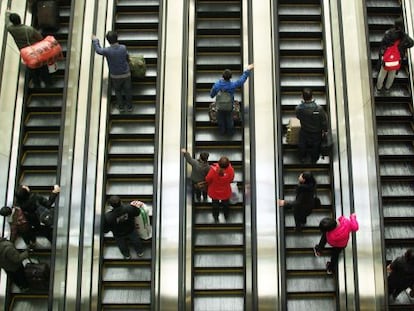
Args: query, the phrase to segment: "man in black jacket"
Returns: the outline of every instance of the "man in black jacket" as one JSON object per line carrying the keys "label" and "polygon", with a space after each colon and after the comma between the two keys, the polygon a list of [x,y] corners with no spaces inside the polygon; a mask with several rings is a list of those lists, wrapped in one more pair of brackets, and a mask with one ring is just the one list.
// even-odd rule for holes
{"label": "man in black jacket", "polygon": [[307,161],[308,147],[310,151],[309,154],[311,159],[311,163],[316,163],[320,156],[320,150],[322,135],[326,135],[327,129],[327,116],[323,108],[316,104],[312,94],[312,90],[306,87],[302,92],[303,101],[296,108],[296,116],[300,121],[301,127],[299,137],[299,144],[298,142],[300,162],[304,163]]}
{"label": "man in black jacket", "polygon": [[382,40],[380,44],[379,51],[379,59],[381,66],[380,70],[378,74],[376,86],[377,91],[380,91],[382,89],[385,78],[387,78],[385,85],[385,89],[388,90],[390,89],[393,83],[398,70],[387,70],[384,65],[383,57],[387,49],[393,45],[399,39],[398,49],[400,54],[400,63],[405,58],[406,54],[406,50],[414,45],[413,39],[408,36],[404,31],[404,24],[402,18],[397,18],[394,23],[394,26],[386,31]]}
{"label": "man in black jacket", "polygon": [[107,232],[112,231],[115,240],[123,256],[127,259],[131,259],[128,243],[128,239],[133,245],[138,257],[142,257],[144,253],[142,243],[138,235],[135,225],[135,217],[140,216],[140,209],[130,204],[124,206],[118,196],[110,196],[109,203],[113,210],[105,214],[104,221],[104,231]]}

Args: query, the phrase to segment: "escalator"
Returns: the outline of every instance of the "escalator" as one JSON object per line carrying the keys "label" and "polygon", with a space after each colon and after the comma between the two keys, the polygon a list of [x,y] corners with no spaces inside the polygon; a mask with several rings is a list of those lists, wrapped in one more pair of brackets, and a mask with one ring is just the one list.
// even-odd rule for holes
{"label": "escalator", "polygon": [[[406,250],[414,247],[414,212],[414,148],[413,101],[411,93],[407,62],[405,60],[389,92],[375,92],[374,104],[377,144],[377,151],[379,162],[380,188],[383,222],[383,235],[385,251],[385,259],[388,263],[399,256],[403,255]],[[365,1],[367,11],[369,39],[374,81],[376,83],[379,44],[385,31],[393,26],[395,19],[401,16],[402,12],[400,1],[396,0],[385,1],[375,0]],[[407,292],[402,292],[395,301],[389,298],[389,310],[403,310],[414,309],[414,299],[410,299]]]}
{"label": "escalator", "polygon": [[[52,83],[44,88],[36,88],[31,86],[29,80],[26,78],[22,114],[22,125],[20,131],[20,136],[18,162],[16,172],[16,185],[28,185],[32,191],[47,196],[53,189],[53,185],[59,183],[60,167],[60,155],[62,148],[62,133],[65,110],[64,92],[66,69],[65,59],[58,61],[59,70],[51,75]],[[8,287],[6,303],[9,307],[8,310],[24,310],[28,309],[47,310],[49,297],[47,290],[40,290],[32,289],[25,293],[21,293],[17,287],[13,285]],[[62,46],[64,57],[66,56],[71,10],[71,0],[61,0],[59,7],[59,29],[53,34]],[[31,257],[41,262],[46,262],[53,266],[51,259],[52,246],[46,238],[39,235],[37,239],[37,245]],[[18,249],[26,249],[24,242],[19,239],[15,242]]]}
{"label": "escalator", "polygon": [[[156,142],[156,97],[158,48],[159,41],[158,34],[160,9],[159,1],[149,0],[121,0],[116,3],[113,30],[117,31],[119,42],[126,45],[130,55],[139,54],[144,55],[147,66],[146,76],[142,78],[133,78],[133,112],[120,112],[115,103],[115,95],[111,96],[107,125],[106,164],[105,168],[106,190],[106,200],[112,195],[119,195],[124,203],[139,199],[151,207],[155,205],[154,194],[154,181]],[[124,259],[113,239],[112,233],[104,235],[101,258],[100,310],[151,310],[153,302],[153,281],[154,277],[153,262],[153,245],[151,240],[143,241],[144,249],[144,256],[138,258],[135,252],[131,251],[132,259]]]}
{"label": "escalator", "polygon": [[[228,156],[235,170],[235,179],[240,189],[244,189],[244,137],[242,124],[235,124],[235,133],[232,137],[219,135],[217,126],[209,122],[208,106],[212,101],[208,93],[216,80],[220,79],[225,68],[232,69],[234,82],[241,74],[243,69],[242,58],[242,1],[238,0],[223,1],[197,0],[195,6],[195,32],[195,62],[194,75],[195,83],[194,106],[194,120],[193,124],[194,134],[193,149],[194,155],[198,157],[201,152],[210,152],[209,163],[215,162],[223,155]],[[230,216],[226,221],[220,212],[219,223],[215,223],[212,214],[211,199],[207,202],[193,202],[192,237],[192,310],[245,310],[246,283],[245,248],[245,217],[243,202],[230,206]],[[242,94],[238,89],[235,94],[235,99],[242,100]]]}
{"label": "escalator", "polygon": [[[283,143],[282,175],[283,195],[284,199],[291,201],[295,199],[295,191],[299,175],[304,171],[312,172],[317,182],[317,195],[321,200],[321,208],[313,210],[301,232],[296,232],[292,210],[286,209],[285,213],[285,268],[283,286],[286,293],[285,309],[290,310],[335,310],[337,306],[337,280],[335,275],[327,275],[325,265],[330,255],[329,251],[323,251],[321,257],[315,257],[313,252],[312,247],[319,242],[320,234],[318,227],[320,219],[324,217],[334,217],[333,179],[330,158],[319,159],[317,164],[302,164],[299,159],[297,145],[288,145],[284,138],[280,138]],[[324,52],[324,39],[321,0],[302,0],[294,1],[282,0],[278,4],[279,36],[280,82],[280,104],[279,113],[281,120],[280,124],[287,126],[290,118],[295,117],[295,107],[302,101],[302,88],[307,87],[313,89],[313,97],[319,105],[323,106],[329,117]]]}

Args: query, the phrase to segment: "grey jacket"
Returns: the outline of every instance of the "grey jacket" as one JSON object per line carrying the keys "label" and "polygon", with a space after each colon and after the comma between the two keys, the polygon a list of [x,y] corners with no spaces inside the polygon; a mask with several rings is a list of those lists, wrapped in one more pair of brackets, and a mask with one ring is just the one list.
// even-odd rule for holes
{"label": "grey jacket", "polygon": [[28,251],[20,252],[17,250],[12,242],[4,238],[0,238],[0,268],[2,268],[6,271],[10,271],[13,272],[17,270],[21,264],[24,259],[28,258]]}
{"label": "grey jacket", "polygon": [[206,176],[209,172],[210,166],[208,162],[203,162],[202,160],[198,159],[193,159],[189,153],[185,151],[184,156],[186,160],[192,167],[191,180],[195,183],[202,181],[204,181]]}

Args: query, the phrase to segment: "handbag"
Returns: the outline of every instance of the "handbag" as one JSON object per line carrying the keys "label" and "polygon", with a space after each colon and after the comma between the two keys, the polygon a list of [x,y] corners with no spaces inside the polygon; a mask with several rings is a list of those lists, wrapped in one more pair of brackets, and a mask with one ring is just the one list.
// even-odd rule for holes
{"label": "handbag", "polygon": [[56,39],[52,36],[47,36],[42,40],[26,47],[20,50],[20,54],[23,61],[26,66],[32,69],[39,68],[43,66],[57,61],[58,60],[63,58],[62,48]]}

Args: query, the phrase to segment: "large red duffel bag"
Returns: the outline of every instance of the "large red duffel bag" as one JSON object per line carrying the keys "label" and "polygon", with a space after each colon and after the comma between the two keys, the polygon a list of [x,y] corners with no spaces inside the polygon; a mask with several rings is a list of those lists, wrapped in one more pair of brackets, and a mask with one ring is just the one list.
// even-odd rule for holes
{"label": "large red duffel bag", "polygon": [[43,66],[56,61],[59,59],[63,58],[62,49],[61,45],[57,41],[53,36],[47,36],[42,40],[31,45],[21,49],[20,52],[22,59],[26,66],[33,69],[35,68],[39,68]]}

